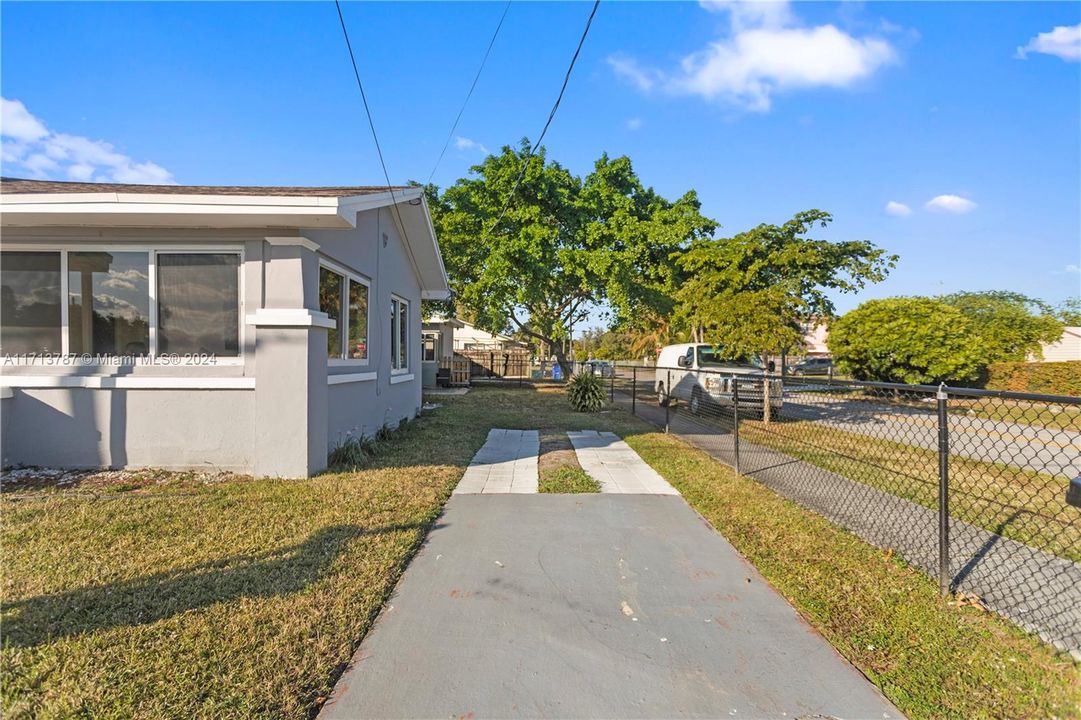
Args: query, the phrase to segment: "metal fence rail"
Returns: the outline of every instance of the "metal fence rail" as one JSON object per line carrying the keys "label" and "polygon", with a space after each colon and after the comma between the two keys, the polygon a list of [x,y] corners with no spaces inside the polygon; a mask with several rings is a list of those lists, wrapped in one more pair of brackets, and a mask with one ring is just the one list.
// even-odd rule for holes
{"label": "metal fence rail", "polygon": [[762,377],[728,372],[618,364],[605,379],[613,402],[683,438],[736,469],[880,547],[891,548],[936,579],[942,590],[974,594],[988,607],[1081,659],[1081,498],[1081,440],[1081,398],[972,390],[773,376],[768,384]]}

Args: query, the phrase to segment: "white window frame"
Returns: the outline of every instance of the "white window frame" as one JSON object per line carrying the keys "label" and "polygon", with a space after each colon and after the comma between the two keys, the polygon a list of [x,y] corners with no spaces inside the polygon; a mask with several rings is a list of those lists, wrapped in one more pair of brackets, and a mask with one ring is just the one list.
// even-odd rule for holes
{"label": "white window frame", "polygon": [[[413,354],[408,346],[406,350],[406,362],[403,367],[400,363],[401,351],[400,347],[401,337],[401,325],[403,317],[406,323],[407,339],[409,335],[409,313],[410,301],[398,295],[391,293],[392,321],[392,333],[391,344],[392,350],[391,371],[392,375],[400,375],[409,373]],[[397,312],[393,311],[397,302]]]}
{"label": "white window frame", "polygon": [[[344,332],[341,338],[340,356],[336,358],[328,358],[328,366],[346,366],[353,367],[369,365],[373,353],[372,344],[372,283],[370,279],[326,258],[319,256],[319,268],[328,270],[343,277],[342,290],[342,312]],[[367,315],[367,357],[362,359],[345,357],[348,344],[349,327],[349,295],[350,285],[355,282],[366,287],[368,292]]]}
{"label": "white window frame", "polygon": [[[422,331],[421,340],[422,338],[421,349],[421,362],[440,362],[440,355],[441,333],[438,331]],[[425,360],[425,343],[428,339],[433,341],[433,360]]]}
{"label": "white window frame", "polygon": [[[238,256],[238,354],[234,356],[217,356],[214,365],[242,365],[245,361],[245,298],[244,275],[245,256],[243,246],[235,244],[155,245],[128,243],[88,244],[67,242],[43,244],[3,244],[0,249],[5,252],[60,252],[61,296],[61,359],[70,357],[68,253],[73,252],[113,252],[146,253],[148,257],[149,344],[148,356],[132,358],[135,366],[158,365],[158,316],[157,255],[162,254],[234,254]],[[4,355],[3,363],[17,366],[58,365],[58,361],[45,358],[24,358]],[[78,367],[117,367],[112,363],[94,358],[88,362],[80,362]]]}

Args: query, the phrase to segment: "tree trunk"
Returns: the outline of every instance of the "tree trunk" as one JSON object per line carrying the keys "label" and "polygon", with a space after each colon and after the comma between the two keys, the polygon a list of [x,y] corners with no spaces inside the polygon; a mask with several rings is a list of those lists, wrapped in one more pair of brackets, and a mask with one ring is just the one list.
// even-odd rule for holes
{"label": "tree trunk", "polygon": [[568,361],[563,343],[554,344],[556,359],[561,369],[562,375],[565,380],[569,378],[573,371],[573,363]]}

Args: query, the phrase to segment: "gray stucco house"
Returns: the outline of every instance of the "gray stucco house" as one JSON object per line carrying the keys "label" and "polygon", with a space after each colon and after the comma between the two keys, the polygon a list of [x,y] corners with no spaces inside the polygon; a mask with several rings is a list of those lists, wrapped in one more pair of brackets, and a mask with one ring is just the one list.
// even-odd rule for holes
{"label": "gray stucco house", "polygon": [[448,281],[421,188],[408,187],[222,187],[116,185],[0,179],[0,416],[4,466],[219,468],[263,476],[302,477],[325,469],[329,450],[339,442],[415,416],[421,404],[421,300],[447,298]]}

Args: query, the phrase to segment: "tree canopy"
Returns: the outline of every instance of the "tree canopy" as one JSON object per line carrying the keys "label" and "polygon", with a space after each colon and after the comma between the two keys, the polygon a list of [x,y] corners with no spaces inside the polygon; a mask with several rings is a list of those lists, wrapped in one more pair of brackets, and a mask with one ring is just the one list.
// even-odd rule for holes
{"label": "tree canopy", "polygon": [[[616,319],[633,317],[639,307],[650,307],[664,287],[671,285],[674,268],[672,255],[694,240],[710,236],[718,224],[701,214],[699,201],[693,190],[672,202],[642,184],[628,158],[601,156],[584,180],[547,158],[543,147],[531,156],[525,140],[517,151],[508,146],[472,168],[471,176],[461,179],[441,194],[429,187],[430,206],[457,302],[475,314],[478,325],[491,331],[517,330],[547,344],[563,362],[561,343],[572,325],[582,320],[591,306],[606,302]],[[508,206],[506,202],[520,174],[523,178]]]}
{"label": "tree canopy", "polygon": [[1023,361],[1031,354],[1039,356],[1042,343],[1055,342],[1062,336],[1063,324],[1047,304],[1018,293],[1006,291],[980,291],[976,292],[960,292],[942,296],[941,300],[961,311],[971,321],[971,329],[980,345],[981,361],[985,366],[996,362]]}
{"label": "tree canopy", "polygon": [[829,292],[854,292],[885,277],[898,259],[867,241],[833,242],[805,237],[815,226],[826,227],[833,217],[822,210],[803,211],[781,226],[764,224],[730,238],[696,240],[677,260],[684,277],[676,296],[678,303],[677,318],[696,331],[699,340],[721,345],[734,354],[760,354],[798,348],[803,338],[802,322],[833,316],[835,308]]}

